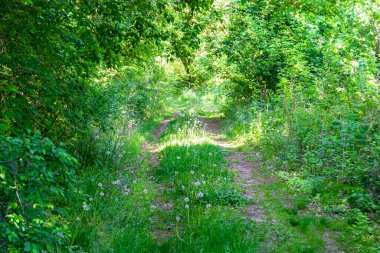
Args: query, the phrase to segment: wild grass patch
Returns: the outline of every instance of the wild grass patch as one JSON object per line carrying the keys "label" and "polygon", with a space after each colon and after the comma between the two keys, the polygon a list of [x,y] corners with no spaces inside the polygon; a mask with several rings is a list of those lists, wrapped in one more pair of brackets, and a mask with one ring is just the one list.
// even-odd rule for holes
{"label": "wild grass patch", "polygon": [[[155,174],[156,180],[160,183],[166,184],[174,190],[167,193],[170,197],[174,208],[170,214],[175,226],[175,234],[162,244],[161,249],[170,252],[251,252],[257,247],[257,238],[253,229],[254,223],[243,218],[234,207],[246,203],[239,188],[233,183],[233,176],[228,169],[222,150],[213,144],[210,138],[198,121],[190,120],[184,117],[172,122],[159,144],[163,148],[159,154],[161,159]],[[202,138],[203,143],[196,142]]]}
{"label": "wild grass patch", "polygon": [[96,143],[91,151],[100,158],[97,163],[93,163],[84,170],[77,181],[79,191],[75,194],[70,195],[68,200],[71,206],[71,217],[72,245],[87,252],[105,252],[109,251],[118,252],[150,252],[154,248],[155,242],[149,232],[154,211],[151,206],[154,201],[156,192],[153,183],[148,177],[146,171],[148,164],[140,155],[143,138],[136,128],[121,126],[114,132],[103,133],[99,132],[95,137]]}

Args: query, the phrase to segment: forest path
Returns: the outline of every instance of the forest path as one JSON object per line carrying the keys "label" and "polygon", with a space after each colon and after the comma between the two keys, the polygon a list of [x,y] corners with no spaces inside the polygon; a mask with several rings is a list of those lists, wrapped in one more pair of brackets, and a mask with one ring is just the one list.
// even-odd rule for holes
{"label": "forest path", "polygon": [[[232,141],[227,141],[221,133],[221,121],[218,119],[200,119],[204,127],[204,130],[211,135],[214,143],[229,154],[225,157],[230,166],[230,170],[236,173],[235,182],[244,190],[244,195],[250,202],[242,211],[245,217],[259,223],[264,222],[266,219],[264,209],[260,203],[262,192],[256,189],[258,185],[272,182],[274,179],[265,174],[259,169],[261,165],[259,153],[255,153],[255,159],[252,159],[252,155],[239,151],[237,145]],[[161,135],[165,132],[170,122],[174,120],[176,116],[172,116],[162,121],[159,127],[153,132],[154,138],[152,143],[144,143],[144,149],[150,153],[150,162],[153,168],[157,166],[159,162],[157,155],[157,144]],[[168,203],[163,203],[159,200],[157,200],[156,204],[157,208],[166,209],[172,204]],[[163,189],[163,185],[157,185],[158,189]]]}
{"label": "forest path", "polygon": [[[234,172],[235,176],[235,183],[241,187],[244,193],[243,195],[249,200],[250,203],[240,208],[243,216],[258,223],[265,222],[267,217],[261,204],[261,196],[263,193],[256,189],[257,185],[264,184],[270,180],[274,180],[265,175],[264,175],[260,169],[260,155],[256,152],[254,161],[252,158],[252,154],[248,154],[238,150],[237,146],[233,141],[229,141],[225,139],[221,132],[222,125],[220,119],[199,119],[202,123],[204,129],[211,137],[215,145],[220,147],[223,151],[227,153],[225,157],[229,165],[230,170]],[[159,164],[158,153],[157,151],[160,138],[167,128],[170,122],[176,119],[176,113],[174,115],[162,121],[157,129],[153,133],[153,141],[144,143],[143,147],[150,155],[151,168],[154,169]],[[172,203],[167,203],[161,196],[160,191],[168,190],[166,185],[157,184],[156,186],[159,190],[154,205],[156,208],[164,213],[170,211],[172,208]],[[153,231],[153,235],[156,240],[161,242],[164,241],[174,234],[170,225],[167,227],[158,227]]]}
{"label": "forest path", "polygon": [[238,150],[238,145],[232,141],[227,141],[221,133],[221,121],[218,119],[200,119],[204,126],[204,130],[212,135],[213,140],[217,146],[218,146],[229,154],[225,157],[229,164],[232,171],[235,172],[235,182],[244,190],[244,196],[251,202],[242,210],[245,217],[259,223],[266,221],[267,216],[265,214],[264,209],[261,204],[261,197],[263,193],[258,190],[257,186],[274,180],[263,173],[260,169],[261,164],[260,159],[260,153],[254,153],[254,159],[252,159],[252,154],[248,154]]}
{"label": "forest path", "polygon": [[[222,123],[220,119],[216,118],[212,119],[208,118],[194,117],[200,121],[212,144],[221,148],[229,165],[229,169],[234,175],[234,181],[243,191],[243,195],[248,201],[248,203],[240,207],[237,211],[248,220],[254,221],[258,225],[258,229],[265,232],[260,248],[258,252],[269,252],[278,249],[280,253],[283,250],[292,249],[290,240],[288,245],[284,245],[284,236],[292,229],[291,233],[300,238],[294,242],[304,245],[302,241],[308,236],[303,234],[302,229],[298,231],[297,227],[289,227],[289,219],[295,219],[296,221],[304,219],[303,215],[301,211],[290,217],[286,212],[284,215],[284,210],[293,210],[295,205],[294,196],[286,190],[283,182],[266,169],[266,165],[262,161],[261,154],[253,150],[243,151],[243,148],[248,149],[246,145],[227,139],[222,132]],[[172,190],[170,185],[155,182],[157,191],[156,198],[153,205],[156,210],[154,218],[154,225],[151,232],[155,240],[160,243],[164,243],[170,238],[175,236],[176,223],[169,219],[175,210],[173,199],[169,197],[168,193]],[[144,144],[144,149],[150,154],[149,159],[151,164],[150,169],[153,171],[158,168],[160,162],[158,153],[160,145],[160,139],[167,129],[170,123],[178,118],[175,113],[174,115],[162,121],[159,126],[153,133],[153,140]],[[318,246],[319,252],[340,252],[334,236],[327,230],[315,231],[315,235],[322,238],[324,246]]]}

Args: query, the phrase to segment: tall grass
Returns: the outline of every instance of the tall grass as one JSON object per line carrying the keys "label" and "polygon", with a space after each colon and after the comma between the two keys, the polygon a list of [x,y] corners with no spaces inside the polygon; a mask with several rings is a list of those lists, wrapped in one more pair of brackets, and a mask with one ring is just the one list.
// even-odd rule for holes
{"label": "tall grass", "polygon": [[80,190],[69,197],[70,210],[72,229],[72,245],[86,252],[152,252],[156,244],[149,232],[153,213],[151,206],[154,200],[155,194],[153,182],[149,180],[146,171],[148,164],[141,155],[141,146],[144,138],[135,126],[119,123],[117,130],[104,132],[98,131],[94,136],[95,141],[91,143],[90,156],[97,156],[96,163],[92,162],[84,168],[82,173],[78,178],[77,184]]}
{"label": "tall grass", "polygon": [[[365,110],[372,111],[371,105],[353,109],[344,104],[334,106],[328,109],[314,104],[309,104],[301,100],[296,100],[297,107],[287,111],[281,101],[273,103],[264,108],[255,104],[242,108],[235,108],[234,114],[230,114],[227,132],[230,138],[244,138],[249,145],[260,151],[267,164],[284,183],[282,187],[286,187],[295,200],[304,198],[306,207],[304,211],[314,207],[311,214],[329,218],[333,216],[334,223],[341,226],[332,228],[338,233],[343,248],[349,249],[355,252],[377,252],[380,246],[379,235],[377,231],[379,210],[378,195],[378,184],[379,178],[376,172],[376,163],[379,154],[373,151],[377,149],[379,140],[372,114],[364,114]],[[296,214],[288,225],[301,229],[305,224],[303,218]],[[286,213],[279,218],[288,217]]]}

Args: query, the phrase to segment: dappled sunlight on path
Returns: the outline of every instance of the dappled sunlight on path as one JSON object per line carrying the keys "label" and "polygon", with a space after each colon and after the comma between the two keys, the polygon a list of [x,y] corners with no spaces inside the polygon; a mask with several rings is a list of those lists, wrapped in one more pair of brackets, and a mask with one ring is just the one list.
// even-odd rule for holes
{"label": "dappled sunlight on path", "polygon": [[[155,241],[160,245],[181,244],[180,248],[190,246],[193,239],[208,245],[202,238],[214,227],[201,227],[198,220],[205,219],[207,225],[215,221],[208,215],[212,212],[231,212],[241,221],[233,221],[240,226],[246,226],[242,233],[256,233],[252,240],[261,239],[259,252],[267,252],[271,249],[277,249],[291,247],[280,243],[289,226],[289,219],[301,220],[305,219],[301,213],[289,214],[285,210],[291,209],[297,204],[292,192],[288,191],[285,185],[274,174],[263,161],[261,153],[249,147],[242,137],[237,140],[230,140],[223,132],[222,121],[218,118],[205,118],[175,114],[162,122],[154,133],[153,141],[144,143],[144,148],[150,155],[150,173],[157,190],[155,200],[150,207],[155,209],[152,228],[150,232]],[[317,231],[325,243],[326,249],[335,249],[331,252],[339,252],[333,240],[323,231]],[[229,218],[222,218],[221,222],[227,222],[220,228],[228,235]],[[194,228],[203,236],[193,236]],[[183,237],[187,237],[188,244],[183,244]],[[296,240],[303,240],[308,236],[302,237]],[[297,234],[298,230],[294,229],[292,233]],[[239,242],[243,243],[244,239],[240,238]],[[202,196],[197,195],[201,190]],[[215,233],[214,238],[219,238]]]}
{"label": "dappled sunlight on path", "polygon": [[[154,133],[154,140],[150,143],[145,142],[144,148],[150,155],[150,161],[153,171],[160,168],[162,162],[160,153],[171,148],[189,150],[207,145],[221,148],[222,152],[228,153],[225,157],[230,167],[229,171],[235,174],[234,184],[243,190],[241,197],[245,198],[248,202],[242,206],[238,206],[236,211],[249,220],[257,222],[264,222],[266,217],[262,209],[259,204],[259,199],[255,198],[255,194],[254,187],[259,181],[253,178],[252,172],[255,170],[255,163],[249,160],[249,155],[236,150],[245,144],[241,142],[227,141],[221,131],[220,119],[195,119],[196,124],[200,124],[200,132],[196,135],[188,135],[187,138],[172,138],[166,134],[170,129],[170,122],[177,120],[177,114],[167,119],[163,120],[161,124]],[[152,205],[161,212],[155,218],[156,227],[152,232],[153,237],[160,242],[164,242],[173,236],[174,224],[170,224],[162,225],[164,215],[168,216],[173,210],[173,204],[165,199],[165,192],[171,191],[171,186],[164,184],[158,182],[156,186],[158,190],[156,202]],[[179,128],[179,133],[182,131]]]}
{"label": "dappled sunlight on path", "polygon": [[244,190],[244,196],[252,202],[252,203],[244,208],[245,216],[257,222],[264,222],[266,218],[263,208],[260,205],[260,198],[256,196],[261,194],[256,192],[254,188],[259,184],[264,183],[268,178],[261,174],[259,169],[258,171],[258,166],[260,166],[260,162],[258,160],[260,156],[257,152],[256,155],[257,160],[251,161],[251,155],[238,151],[238,148],[244,146],[245,143],[236,141],[227,141],[221,132],[221,121],[218,119],[203,119],[204,129],[211,134],[213,142],[216,145],[229,152],[226,158],[230,165],[230,169],[236,173],[235,182]]}

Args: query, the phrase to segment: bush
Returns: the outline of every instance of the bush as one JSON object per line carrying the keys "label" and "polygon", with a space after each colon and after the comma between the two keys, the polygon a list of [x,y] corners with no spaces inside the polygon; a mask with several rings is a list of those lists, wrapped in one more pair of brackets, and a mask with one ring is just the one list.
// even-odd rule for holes
{"label": "bush", "polygon": [[39,132],[31,133],[18,137],[7,137],[1,136],[0,143],[0,176],[1,180],[0,189],[2,193],[0,202],[2,206],[0,213],[1,217],[0,229],[5,232],[0,234],[1,243],[1,250],[15,252],[21,251],[30,252],[40,252],[44,250],[51,252],[56,251],[60,246],[64,245],[69,233],[63,219],[65,212],[61,207],[63,206],[65,193],[73,179],[77,162],[66,150],[63,145],[57,146],[50,140],[43,137]]}

